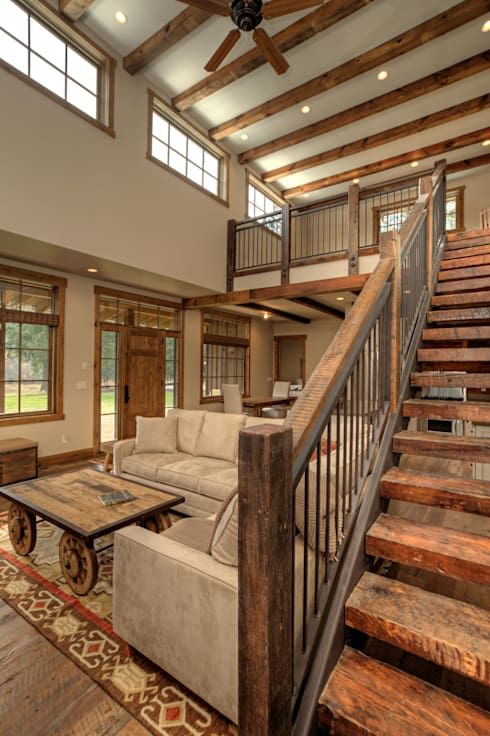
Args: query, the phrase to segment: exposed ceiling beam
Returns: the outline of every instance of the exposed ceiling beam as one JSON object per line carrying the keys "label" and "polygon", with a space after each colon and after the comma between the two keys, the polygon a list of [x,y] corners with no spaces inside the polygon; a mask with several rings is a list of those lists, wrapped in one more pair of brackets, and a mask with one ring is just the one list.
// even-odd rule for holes
{"label": "exposed ceiling beam", "polygon": [[490,107],[490,93],[472,99],[392,128],[358,140],[303,159],[264,173],[261,178],[265,182],[269,182],[342,158],[357,154],[418,133],[425,130],[445,124],[454,120],[458,120],[466,116],[480,112]]}
{"label": "exposed ceiling beam", "polygon": [[[283,54],[352,14],[374,0],[331,0],[271,37]],[[254,48],[212,74],[201,80],[175,97],[172,102],[177,109],[183,111],[207,97],[264,65],[266,61],[258,49]]]}
{"label": "exposed ceiling beam", "polygon": [[490,51],[486,51],[438,71],[383,95],[359,104],[309,125],[288,133],[273,140],[243,152],[238,157],[240,163],[245,164],[259,158],[267,156],[278,151],[340,128],[414,99],[441,88],[482,72],[490,68]]}
{"label": "exposed ceiling beam", "polygon": [[287,311],[276,308],[265,306],[252,302],[247,302],[241,306],[258,311],[265,312],[293,321],[298,322],[302,324],[310,324],[311,320],[307,318],[291,313]]}
{"label": "exposed ceiling beam", "polygon": [[81,17],[94,2],[96,0],[59,0],[59,9],[61,13],[68,17],[73,21],[78,21]]}
{"label": "exposed ceiling beam", "polygon": [[179,42],[210,18],[211,14],[198,8],[189,6],[166,24],[126,56],[123,63],[125,70],[134,75],[143,69],[162,54]]}
{"label": "exposed ceiling beam", "polygon": [[467,170],[473,168],[490,164],[490,153],[478,156],[465,159],[448,164],[446,169],[447,173],[454,173]]}
{"label": "exposed ceiling beam", "polygon": [[343,320],[345,317],[345,311],[324,304],[313,299],[309,297],[297,297],[290,300],[291,301],[301,305],[335,317],[339,318]]}
{"label": "exposed ceiling beam", "polygon": [[231,305],[243,305],[248,302],[266,301],[283,298],[288,299],[301,296],[332,293],[340,291],[350,291],[356,294],[362,289],[370,274],[360,274],[358,275],[337,277],[307,282],[302,282],[278,286],[256,288],[184,299],[182,303],[184,309]]}
{"label": "exposed ceiling beam", "polygon": [[465,134],[385,159],[363,166],[326,177],[284,190],[281,195],[285,198],[290,198],[305,193],[314,191],[355,179],[378,173],[406,164],[442,154],[482,142],[490,137],[490,126],[476,131]]}
{"label": "exposed ceiling beam", "polygon": [[423,45],[456,29],[487,12],[490,8],[490,0],[463,0],[463,1],[426,21],[338,66],[326,71],[310,80],[227,121],[213,128],[209,132],[213,139],[220,140],[242,129],[285,110],[301,102],[335,87]]}

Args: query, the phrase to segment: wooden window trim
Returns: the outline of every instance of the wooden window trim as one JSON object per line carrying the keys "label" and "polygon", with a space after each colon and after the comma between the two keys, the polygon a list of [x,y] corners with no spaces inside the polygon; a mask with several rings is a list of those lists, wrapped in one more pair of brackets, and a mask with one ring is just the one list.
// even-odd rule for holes
{"label": "wooden window trim", "polygon": [[[215,143],[209,136],[188,120],[179,114],[164,100],[152,90],[148,89],[147,149],[146,156],[148,160],[174,175],[194,188],[229,209],[230,177],[230,154]],[[152,155],[152,115],[154,111],[158,112],[182,130],[182,132],[219,159],[219,167],[218,184],[224,196],[216,195],[201,186]]]}
{"label": "wooden window trim", "polygon": [[14,0],[35,14],[73,46],[79,49],[98,63],[101,75],[101,82],[98,101],[99,111],[101,107],[106,111],[103,116],[105,121],[93,118],[57,95],[19,70],[0,59],[0,68],[26,84],[63,108],[110,136],[115,138],[114,119],[114,95],[116,60],[84,33],[62,15],[45,0]]}
{"label": "wooden window trim", "polygon": [[[201,339],[200,362],[200,387],[199,391],[200,399],[200,404],[223,403],[223,396],[203,396],[203,389],[204,373],[203,369],[204,351],[204,344],[224,344],[231,346],[241,347],[245,348],[244,383],[244,389],[243,398],[250,396],[250,336],[251,318],[247,316],[224,310],[215,310],[211,308],[209,309],[201,310]],[[248,327],[248,338],[235,338],[228,336],[214,336],[217,338],[224,338],[227,342],[220,342],[214,339],[206,342],[204,329],[205,317],[208,315],[218,318],[228,318],[245,323]],[[213,333],[207,333],[211,338]]]}
{"label": "wooden window trim", "polygon": [[380,234],[381,214],[405,207],[413,207],[416,201],[416,197],[412,197],[412,198],[398,202],[394,202],[386,205],[377,205],[372,207],[373,238],[373,243],[379,243],[381,232]]}
{"label": "wooden window trim", "polygon": [[[0,273],[9,277],[35,282],[48,284],[57,289],[57,318],[56,342],[54,346],[54,359],[52,385],[51,383],[53,409],[45,412],[27,413],[12,415],[0,416],[0,426],[10,426],[31,424],[64,420],[65,416],[63,408],[64,394],[64,346],[65,314],[67,278],[58,277],[0,264]],[[53,354],[50,350],[50,361]],[[48,323],[44,319],[42,323]]]}
{"label": "wooden window trim", "polygon": [[306,357],[306,348],[307,334],[292,334],[290,335],[287,334],[283,335],[273,335],[273,351],[274,381],[282,380],[279,377],[280,345],[282,341],[289,340],[301,341],[302,345],[301,368],[301,378],[303,386],[305,385],[306,381],[305,377],[306,373],[305,369]]}

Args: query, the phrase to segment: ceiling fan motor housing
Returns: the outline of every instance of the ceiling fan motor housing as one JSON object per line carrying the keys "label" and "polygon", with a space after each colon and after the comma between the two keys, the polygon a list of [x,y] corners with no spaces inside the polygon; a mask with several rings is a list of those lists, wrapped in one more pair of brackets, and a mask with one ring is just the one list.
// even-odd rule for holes
{"label": "ceiling fan motor housing", "polygon": [[231,17],[236,26],[242,31],[248,32],[252,31],[261,23],[262,19],[261,8],[262,10],[262,0],[233,0],[231,4]]}

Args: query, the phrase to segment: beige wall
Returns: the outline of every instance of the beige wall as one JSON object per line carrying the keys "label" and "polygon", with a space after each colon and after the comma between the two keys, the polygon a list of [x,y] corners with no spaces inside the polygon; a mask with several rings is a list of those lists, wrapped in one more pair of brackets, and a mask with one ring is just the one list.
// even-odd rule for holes
{"label": "beige wall", "polygon": [[307,335],[306,344],[305,371],[305,378],[308,379],[327,347],[334,337],[342,322],[341,320],[334,317],[328,317],[312,321],[309,325],[301,325],[288,322],[275,322],[273,325],[273,335],[280,335],[303,334]]}
{"label": "beige wall", "polygon": [[486,166],[470,170],[465,176],[453,178],[452,175],[448,180],[447,188],[453,188],[459,186],[465,186],[464,201],[465,199],[465,209],[464,224],[466,229],[480,228],[480,210],[490,207],[490,166]]}

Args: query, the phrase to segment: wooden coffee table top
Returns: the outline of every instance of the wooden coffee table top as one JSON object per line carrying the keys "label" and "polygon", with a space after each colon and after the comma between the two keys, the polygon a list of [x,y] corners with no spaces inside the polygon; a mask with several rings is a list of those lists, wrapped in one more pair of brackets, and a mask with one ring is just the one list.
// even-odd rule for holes
{"label": "wooden coffee table top", "polygon": [[[9,486],[0,487],[0,494],[10,500],[19,503],[60,527],[88,539],[93,539],[139,520],[158,511],[164,511],[183,502],[185,497],[156,490],[146,486],[91,469],[84,469],[71,472],[57,474]],[[133,500],[105,507],[99,499],[100,494],[127,489],[135,496]]]}

